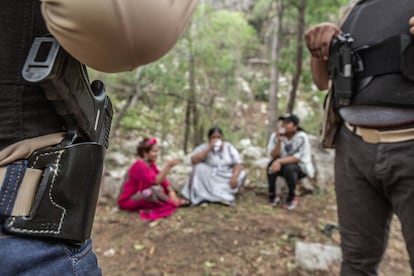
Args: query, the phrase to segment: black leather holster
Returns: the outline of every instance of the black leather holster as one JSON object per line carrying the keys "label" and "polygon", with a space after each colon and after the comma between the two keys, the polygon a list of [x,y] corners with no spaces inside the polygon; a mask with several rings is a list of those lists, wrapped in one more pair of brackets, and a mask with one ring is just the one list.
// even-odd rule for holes
{"label": "black leather holster", "polygon": [[40,150],[34,153],[28,161],[28,168],[43,169],[43,176],[38,188],[31,211],[29,216],[16,216],[8,218],[4,224],[4,229],[11,234],[56,238],[65,240],[75,243],[82,243],[90,237],[100,186],[105,150],[105,146],[91,142],[86,142],[63,147],[59,146]]}

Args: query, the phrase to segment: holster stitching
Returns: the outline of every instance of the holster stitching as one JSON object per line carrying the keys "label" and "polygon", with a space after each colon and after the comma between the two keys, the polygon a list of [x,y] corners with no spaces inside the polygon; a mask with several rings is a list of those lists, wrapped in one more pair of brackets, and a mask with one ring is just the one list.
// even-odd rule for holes
{"label": "holster stitching", "polygon": [[58,156],[55,165],[56,163],[56,170],[54,170],[54,173],[48,194],[49,198],[53,205],[63,210],[63,213],[61,217],[57,231],[45,230],[35,230],[31,229],[17,228],[13,226],[16,217],[12,217],[9,224],[10,228],[14,231],[24,233],[48,233],[59,234],[66,214],[67,213],[66,209],[55,202],[52,197],[52,192],[57,175],[58,177],[59,169],[59,164],[62,156],[64,152],[64,150],[59,150],[59,151],[43,153],[36,157],[36,159],[33,164],[33,168],[34,167],[41,156],[45,156],[54,154],[58,154]]}

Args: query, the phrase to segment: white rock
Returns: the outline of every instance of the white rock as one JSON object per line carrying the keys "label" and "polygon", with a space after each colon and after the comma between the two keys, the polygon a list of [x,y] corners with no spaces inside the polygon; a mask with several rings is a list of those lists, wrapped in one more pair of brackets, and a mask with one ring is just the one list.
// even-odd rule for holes
{"label": "white rock", "polygon": [[298,241],[295,246],[295,259],[297,264],[305,268],[311,270],[327,270],[332,265],[338,263],[342,260],[342,255],[341,250],[338,246],[330,245],[326,245],[318,243],[306,243]]}

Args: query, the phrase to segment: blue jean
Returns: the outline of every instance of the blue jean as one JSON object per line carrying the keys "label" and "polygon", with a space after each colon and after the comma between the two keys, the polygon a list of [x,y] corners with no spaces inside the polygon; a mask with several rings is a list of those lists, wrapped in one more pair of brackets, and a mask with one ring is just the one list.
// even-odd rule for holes
{"label": "blue jean", "polygon": [[51,241],[13,236],[6,236],[0,231],[0,275],[8,276],[9,275],[57,275],[61,276],[68,275],[102,275],[101,269],[98,266],[96,256],[92,250],[92,241],[88,240],[82,246],[78,247],[72,246],[55,241]]}

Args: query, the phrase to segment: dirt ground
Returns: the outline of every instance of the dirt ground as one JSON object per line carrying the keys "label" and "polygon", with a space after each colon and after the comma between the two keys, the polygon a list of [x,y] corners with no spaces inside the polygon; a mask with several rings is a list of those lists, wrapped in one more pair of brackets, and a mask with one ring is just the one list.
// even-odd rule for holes
{"label": "dirt ground", "polygon": [[[330,237],[322,232],[326,224],[337,224],[334,192],[331,187],[326,191],[299,197],[299,206],[292,211],[266,206],[266,191],[264,187],[244,187],[238,197],[236,206],[230,207],[217,204],[211,204],[194,207],[181,208],[170,217],[152,222],[141,220],[137,214],[120,211],[115,207],[115,202],[98,206],[93,231],[94,247],[104,275],[254,275],[339,275],[339,264],[333,265],[329,271],[308,271],[295,264],[295,242],[300,241],[339,245],[339,233],[335,229]],[[402,239],[399,221],[393,219],[390,243],[381,266],[381,275],[410,275],[407,253]]]}

